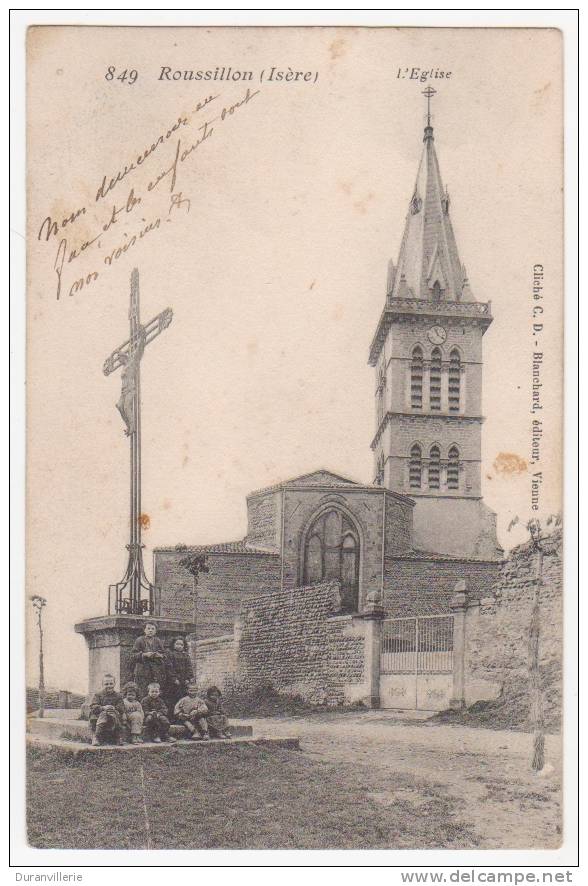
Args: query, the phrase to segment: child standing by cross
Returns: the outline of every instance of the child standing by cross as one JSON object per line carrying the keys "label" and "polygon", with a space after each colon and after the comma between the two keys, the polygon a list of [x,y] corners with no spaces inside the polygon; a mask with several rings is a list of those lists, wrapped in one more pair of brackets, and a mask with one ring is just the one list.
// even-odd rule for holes
{"label": "child standing by cross", "polygon": [[147,622],[144,628],[144,634],[136,639],[131,654],[131,659],[134,665],[134,682],[139,686],[139,697],[146,696],[149,683],[157,683],[162,686],[165,679],[164,647],[160,638],[156,636],[157,630],[155,623]]}

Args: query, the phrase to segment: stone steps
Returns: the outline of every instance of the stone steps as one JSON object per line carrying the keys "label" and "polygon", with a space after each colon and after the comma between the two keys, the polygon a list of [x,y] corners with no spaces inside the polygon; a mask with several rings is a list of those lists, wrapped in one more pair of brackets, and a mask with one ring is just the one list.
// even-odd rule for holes
{"label": "stone steps", "polygon": [[[40,719],[36,717],[27,717],[27,730],[29,734],[53,740],[65,737],[70,738],[88,739],[90,732],[88,721],[71,718],[60,718],[52,717]],[[230,728],[234,738],[252,737],[253,731],[251,725],[241,724],[237,721],[231,721]],[[175,738],[181,738],[185,735],[184,727],[177,725],[171,725],[170,734]],[[189,742],[195,745],[196,742]]]}
{"label": "stone steps", "polygon": [[26,736],[29,747],[54,748],[70,753],[77,758],[90,756],[94,754],[115,753],[166,752],[178,747],[189,748],[205,753],[212,751],[216,752],[229,746],[251,746],[299,750],[299,739],[295,737],[242,737],[227,739],[212,739],[208,742],[184,740],[179,740],[172,743],[144,743],[136,745],[127,744],[119,746],[111,745],[94,746],[82,741],[69,740],[30,733]]}

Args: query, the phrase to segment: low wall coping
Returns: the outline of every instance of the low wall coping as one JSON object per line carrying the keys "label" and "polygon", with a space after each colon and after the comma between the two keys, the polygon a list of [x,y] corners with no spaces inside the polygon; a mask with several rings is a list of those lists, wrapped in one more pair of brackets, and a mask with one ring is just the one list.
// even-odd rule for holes
{"label": "low wall coping", "polygon": [[327,622],[340,621],[346,621],[344,620],[351,621],[356,615],[352,613],[334,613],[336,614],[331,614],[327,616]]}

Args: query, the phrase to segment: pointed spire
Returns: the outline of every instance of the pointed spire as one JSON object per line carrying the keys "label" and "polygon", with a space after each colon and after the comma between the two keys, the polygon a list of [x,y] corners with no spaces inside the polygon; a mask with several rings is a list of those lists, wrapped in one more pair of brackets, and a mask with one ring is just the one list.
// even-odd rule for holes
{"label": "pointed spire", "polygon": [[401,297],[400,287],[411,292],[412,296],[423,300],[468,301],[474,300],[468,285],[464,286],[465,279],[449,214],[450,203],[448,190],[443,185],[434,143],[433,129],[431,122],[430,99],[437,92],[429,87],[423,93],[427,99],[427,115],[424,133],[424,146],[409,207],[391,297]]}

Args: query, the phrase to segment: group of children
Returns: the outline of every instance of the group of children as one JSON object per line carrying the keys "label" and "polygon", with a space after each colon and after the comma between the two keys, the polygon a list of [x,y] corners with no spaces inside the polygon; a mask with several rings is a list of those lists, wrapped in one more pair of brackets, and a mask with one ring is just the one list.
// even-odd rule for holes
{"label": "group of children", "polygon": [[211,738],[231,738],[220,690],[214,686],[208,689],[203,700],[194,679],[190,660],[183,638],[176,638],[167,654],[153,624],[147,624],[143,636],[138,638],[133,648],[134,673],[135,681],[127,683],[120,694],[115,688],[115,678],[109,674],[104,675],[102,689],[95,694],[91,702],[89,720],[92,733],[92,745],[109,744],[140,743],[144,740],[158,743],[175,741],[169,734],[171,722],[175,720],[184,727],[186,738],[207,741]]}

